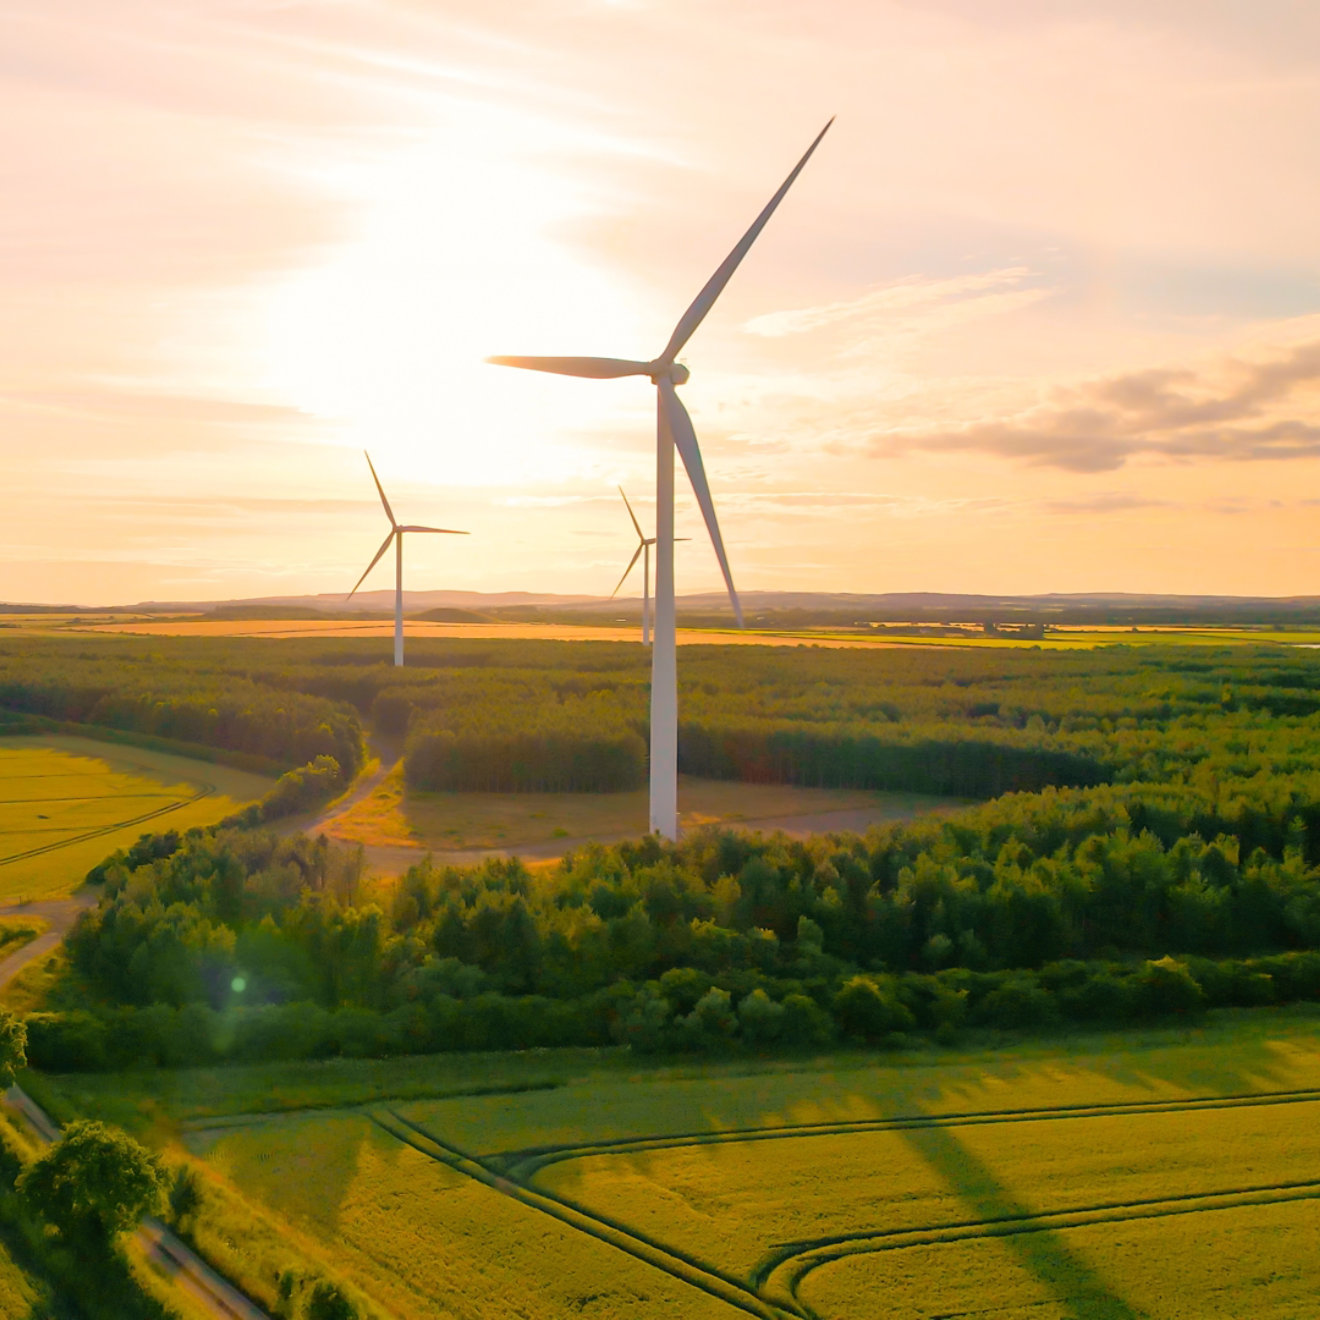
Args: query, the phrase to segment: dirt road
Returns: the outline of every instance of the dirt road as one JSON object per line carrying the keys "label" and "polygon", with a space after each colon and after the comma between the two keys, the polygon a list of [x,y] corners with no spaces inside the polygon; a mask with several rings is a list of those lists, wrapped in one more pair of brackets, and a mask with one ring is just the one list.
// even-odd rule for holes
{"label": "dirt road", "polygon": [[0,906],[0,917],[34,917],[44,919],[49,928],[27,944],[0,961],[0,988],[4,987],[27,965],[50,953],[61,943],[81,912],[96,904],[100,893],[85,886],[68,899],[39,900]]}

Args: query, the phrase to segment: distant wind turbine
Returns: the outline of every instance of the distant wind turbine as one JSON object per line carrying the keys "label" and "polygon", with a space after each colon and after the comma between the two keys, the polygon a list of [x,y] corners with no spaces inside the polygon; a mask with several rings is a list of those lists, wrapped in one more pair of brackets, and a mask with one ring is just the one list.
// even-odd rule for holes
{"label": "distant wind turbine", "polygon": [[[642,637],[643,645],[650,645],[650,548],[656,544],[656,538],[646,538],[640,526],[623,489],[619,487],[619,492],[624,502],[633,525],[639,537],[639,544],[610,597],[616,596],[634,567],[639,557],[643,558],[644,593],[642,617]],[[691,538],[674,538],[675,542],[686,541]]]}
{"label": "distant wind turbine", "polygon": [[395,618],[394,641],[394,666],[403,666],[403,588],[402,584],[403,538],[405,533],[469,534],[467,532],[417,525],[399,525],[396,520],[368,453],[364,452],[382,504],[391,525],[391,529],[381,546],[346,599],[351,599],[371,571],[389,548],[391,541],[395,542],[396,557]]}
{"label": "distant wind turbine", "polygon": [[652,666],[650,772],[650,829],[672,841],[678,838],[677,803],[677,711],[675,610],[673,559],[674,476],[673,449],[678,448],[705,521],[740,628],[743,621],[692,421],[674,389],[688,381],[690,373],[676,358],[704,319],[831,125],[829,120],[776,193],[680,319],[661,355],[649,362],[597,357],[498,356],[487,359],[495,364],[592,379],[610,379],[635,375],[648,377],[657,388],[657,452],[656,611]]}

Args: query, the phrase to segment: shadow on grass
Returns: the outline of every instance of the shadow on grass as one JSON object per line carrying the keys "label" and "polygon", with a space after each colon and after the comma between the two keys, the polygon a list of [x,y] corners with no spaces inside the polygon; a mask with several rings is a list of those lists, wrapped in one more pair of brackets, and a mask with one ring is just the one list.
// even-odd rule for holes
{"label": "shadow on grass", "polygon": [[[1068,1247],[1058,1231],[1044,1229],[993,1238],[1013,1255],[1019,1265],[1031,1274],[1060,1307],[1060,1315],[1068,1320],[1149,1320],[1145,1315],[1116,1295],[1082,1256]],[[935,1174],[955,1192],[974,1215],[983,1219],[1030,1218],[1034,1211],[1014,1197],[977,1158],[960,1143],[954,1129],[935,1127],[905,1130],[901,1135],[926,1162]]]}

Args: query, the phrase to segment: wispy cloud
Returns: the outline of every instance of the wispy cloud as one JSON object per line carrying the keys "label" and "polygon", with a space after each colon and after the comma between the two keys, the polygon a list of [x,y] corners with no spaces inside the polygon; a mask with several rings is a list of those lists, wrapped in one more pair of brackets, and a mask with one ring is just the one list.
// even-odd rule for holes
{"label": "wispy cloud", "polygon": [[769,339],[826,334],[845,357],[868,354],[880,343],[917,340],[975,322],[1011,314],[1050,297],[1055,290],[1036,282],[1032,270],[1017,266],[944,278],[912,277],[871,289],[853,299],[764,314],[744,324],[745,331]]}
{"label": "wispy cloud", "polygon": [[1057,390],[1048,401],[1011,416],[949,428],[897,430],[871,437],[868,447],[873,454],[886,456],[916,451],[986,453],[1036,466],[1049,466],[1080,473],[1116,470],[1140,455],[1177,460],[1209,459],[1251,461],[1320,457],[1320,340],[1289,347],[1266,360],[1230,359],[1209,369],[1153,369],[1120,374]]}

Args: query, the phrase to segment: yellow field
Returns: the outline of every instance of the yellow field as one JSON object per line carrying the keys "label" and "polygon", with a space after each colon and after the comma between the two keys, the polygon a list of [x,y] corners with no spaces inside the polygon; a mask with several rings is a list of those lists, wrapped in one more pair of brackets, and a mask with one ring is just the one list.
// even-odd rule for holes
{"label": "yellow field", "polygon": [[[982,634],[970,628],[966,636],[936,636],[854,632],[825,627],[744,632],[731,624],[726,628],[679,628],[678,644],[797,646],[880,649],[897,646],[948,646],[998,649],[1032,647],[1049,650],[1086,649],[1106,645],[1217,645],[1272,644],[1320,646],[1320,629],[1258,627],[1157,625],[1134,629],[1110,625],[1063,627],[1051,631],[1042,640]],[[393,632],[392,620],[290,619],[210,620],[193,617],[128,616],[112,619],[76,616],[18,616],[1,626],[30,634],[57,632],[126,633],[145,636],[288,638],[389,638]],[[579,641],[640,642],[638,626],[509,623],[449,623],[415,620],[404,622],[408,639],[462,638]]]}
{"label": "yellow field", "polygon": [[337,1269],[348,1274],[391,1315],[418,1319],[447,1316],[499,1320],[516,1315],[557,1320],[586,1315],[603,1320],[646,1320],[681,1316],[709,1320],[728,1315],[728,1308],[714,1299],[416,1151],[361,1116],[293,1119],[230,1134],[218,1142],[196,1141],[221,1173],[326,1247]]}
{"label": "yellow field", "polygon": [[[369,795],[319,827],[333,837],[370,846],[428,848],[436,851],[514,847],[568,840],[637,837],[648,829],[648,798],[646,789],[620,793],[449,793],[413,791],[406,788],[400,764]],[[764,828],[782,827],[791,830],[795,819],[848,812],[851,818],[833,828],[864,829],[871,823],[910,818],[923,812],[966,805],[960,801],[914,794],[800,788],[697,779],[683,776],[679,785],[680,824],[685,830],[712,823],[737,823]]]}
{"label": "yellow field", "polygon": [[73,891],[93,865],[143,833],[211,824],[268,792],[272,781],[243,771],[148,750],[65,736],[0,737],[0,898],[49,896]]}
{"label": "yellow field", "polygon": [[[876,1061],[858,1055],[818,1064],[709,1065],[639,1074],[600,1067],[551,1089],[395,1103],[280,1117],[238,1113],[186,1132],[189,1149],[340,1263],[385,1310],[404,1316],[703,1316],[857,1320],[975,1315],[1060,1320],[1312,1320],[1320,1276],[1320,1020],[1315,1014],[1241,1015],[1224,1029],[1088,1041],[1089,1054],[1041,1045],[1009,1057]],[[437,1076],[462,1072],[462,1058],[435,1060]]]}

